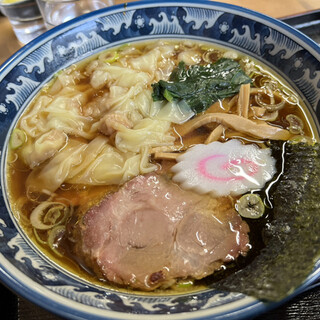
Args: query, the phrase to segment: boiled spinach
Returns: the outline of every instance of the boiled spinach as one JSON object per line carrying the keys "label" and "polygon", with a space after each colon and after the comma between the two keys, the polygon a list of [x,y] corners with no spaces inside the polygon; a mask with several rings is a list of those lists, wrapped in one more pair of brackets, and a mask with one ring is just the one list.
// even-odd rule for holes
{"label": "boiled spinach", "polygon": [[154,101],[159,101],[166,100],[170,101],[177,100],[184,100],[189,107],[196,113],[203,112],[215,102],[221,99],[232,96],[238,93],[242,84],[251,83],[251,78],[245,74],[238,62],[227,58],[223,58],[214,63],[206,65],[195,65],[187,67],[184,62],[180,62],[178,66],[172,73],[168,81],[161,80],[157,83],[153,84],[153,92],[152,96]]}

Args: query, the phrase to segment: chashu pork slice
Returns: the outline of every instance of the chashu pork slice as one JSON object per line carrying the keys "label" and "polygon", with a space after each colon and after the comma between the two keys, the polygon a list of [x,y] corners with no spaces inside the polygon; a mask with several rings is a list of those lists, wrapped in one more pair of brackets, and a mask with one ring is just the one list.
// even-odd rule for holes
{"label": "chashu pork slice", "polygon": [[249,227],[234,210],[232,201],[230,197],[214,198],[207,195],[199,195],[191,191],[182,190],[170,180],[155,174],[150,174],[145,176],[138,176],[125,184],[116,192],[108,195],[97,204],[86,210],[73,228],[74,249],[77,256],[101,278],[117,284],[147,291],[172,285],[179,279],[190,278],[201,279],[221,268],[224,263],[235,259],[240,255],[245,255],[250,248],[248,235]]}

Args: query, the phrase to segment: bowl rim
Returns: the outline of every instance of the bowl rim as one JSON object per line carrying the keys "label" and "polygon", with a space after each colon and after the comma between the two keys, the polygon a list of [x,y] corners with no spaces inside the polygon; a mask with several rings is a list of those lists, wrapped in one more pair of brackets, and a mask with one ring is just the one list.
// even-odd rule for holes
{"label": "bowl rim", "polygon": [[[44,297],[47,290],[52,294],[53,292],[35,282],[33,287],[24,285],[23,279],[29,279],[27,276],[13,266],[8,261],[8,264],[0,264],[0,280],[7,286],[20,295],[38,305],[52,312],[65,317],[71,317],[77,319],[84,319],[90,315],[82,309],[97,308],[85,305],[72,300],[72,306],[69,306],[62,302],[68,298],[56,294],[57,300],[53,301]],[[22,60],[30,50],[40,47],[43,43],[79,25],[85,24],[89,21],[93,20],[110,13],[116,13],[125,10],[132,10],[138,8],[154,7],[154,1],[148,0],[116,5],[98,10],[73,19],[46,32],[20,49],[8,59],[0,66],[0,82],[9,70]],[[244,17],[254,17],[259,21],[278,30],[289,32],[295,41],[303,47],[308,49],[312,53],[320,57],[320,52],[319,45],[301,32],[278,20],[258,12],[238,6],[219,2],[202,0],[195,2],[191,0],[182,1],[164,0],[157,3],[158,6],[162,5],[167,6],[187,6],[203,8],[226,10],[231,13],[242,13]],[[316,263],[316,268],[309,276],[304,283],[289,296],[285,299],[279,302],[266,304],[255,300],[253,304],[227,314],[216,315],[213,319],[239,319],[243,317],[253,316],[277,307],[302,292],[320,276],[320,263]],[[163,319],[172,317],[172,315],[138,315],[123,313],[126,319],[142,319],[144,318]],[[212,319],[212,315],[205,314],[206,309],[193,313],[196,319]],[[188,319],[182,314],[174,314],[174,319]],[[91,314],[97,319],[106,319],[106,315]],[[112,316],[108,315],[108,319],[124,319],[124,317]],[[5,158],[2,152],[1,157],[2,162]],[[1,177],[1,186],[3,183],[3,177]],[[71,315],[70,310],[76,311]],[[82,56],[81,60],[87,58]],[[76,308],[82,306],[82,308]]]}
{"label": "bowl rim", "polygon": [[[11,64],[15,64],[16,59],[22,58],[25,53],[31,48],[36,48],[42,44],[40,43],[47,41],[61,33],[62,33],[79,25],[91,20],[93,17],[98,18],[106,13],[115,13],[119,11],[126,11],[130,9],[141,8],[154,7],[154,0],[138,0],[136,1],[111,6],[94,11],[75,18],[48,30],[31,41],[18,50],[0,65],[0,76]],[[289,32],[293,36],[293,40],[300,44],[307,44],[312,53],[320,56],[320,45],[300,31],[280,20],[254,10],[232,4],[208,0],[199,0],[195,2],[194,0],[162,0],[158,2],[170,6],[184,6],[185,3],[189,6],[202,8],[206,7],[211,8],[229,9],[230,13],[243,13],[245,17],[254,15],[261,23],[269,22],[277,30],[278,28]]]}

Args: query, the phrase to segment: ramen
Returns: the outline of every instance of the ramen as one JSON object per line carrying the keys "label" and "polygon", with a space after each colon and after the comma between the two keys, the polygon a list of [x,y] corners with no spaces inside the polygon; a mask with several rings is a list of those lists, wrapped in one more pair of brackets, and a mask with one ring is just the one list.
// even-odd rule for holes
{"label": "ramen", "polygon": [[[8,182],[12,210],[27,234],[44,253],[65,268],[92,282],[149,291],[157,289],[192,290],[224,277],[250,263],[265,245],[260,231],[272,218],[272,209],[268,204],[268,186],[281,174],[276,163],[281,157],[271,152],[270,141],[313,143],[319,139],[309,114],[298,95],[282,80],[265,66],[237,52],[198,42],[162,41],[124,45],[107,51],[57,73],[49,84],[43,88],[21,116],[10,137],[8,163]],[[147,263],[148,257],[155,257],[149,268]],[[122,258],[110,256],[114,250]],[[126,274],[131,267],[136,271]],[[144,263],[139,264],[137,254]],[[178,204],[172,198],[181,200]]]}

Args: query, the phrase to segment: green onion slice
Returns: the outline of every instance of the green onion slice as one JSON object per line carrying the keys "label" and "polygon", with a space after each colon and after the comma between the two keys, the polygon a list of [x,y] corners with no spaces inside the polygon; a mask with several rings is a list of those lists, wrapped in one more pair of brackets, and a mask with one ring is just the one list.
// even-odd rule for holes
{"label": "green onion slice", "polygon": [[236,205],[236,209],[241,216],[245,218],[256,219],[261,218],[263,215],[265,211],[265,207],[259,195],[255,194],[245,194],[237,201]]}
{"label": "green onion slice", "polygon": [[26,134],[23,130],[16,128],[15,128],[12,133],[10,139],[9,143],[10,147],[10,148],[14,150],[19,148],[20,147],[25,143],[27,139],[27,135]]}

